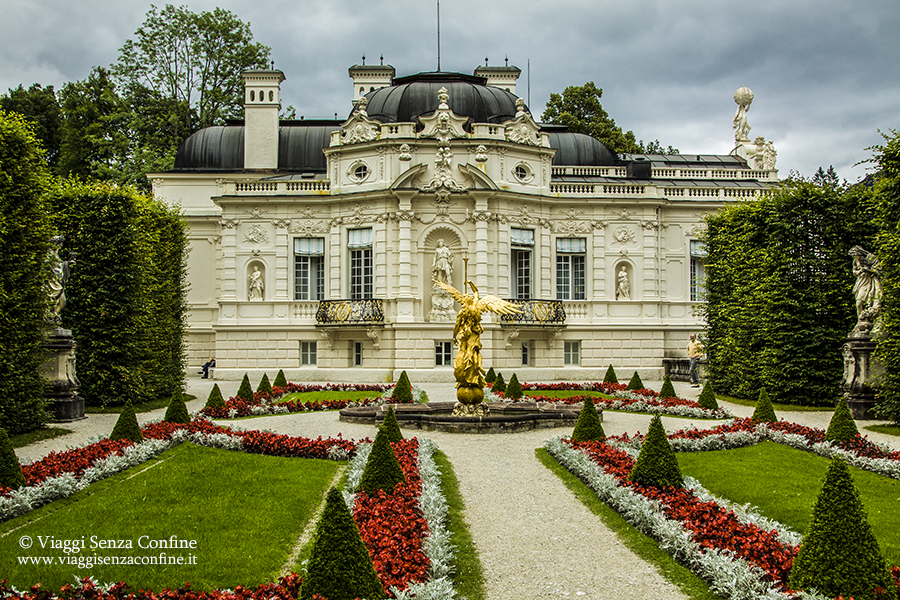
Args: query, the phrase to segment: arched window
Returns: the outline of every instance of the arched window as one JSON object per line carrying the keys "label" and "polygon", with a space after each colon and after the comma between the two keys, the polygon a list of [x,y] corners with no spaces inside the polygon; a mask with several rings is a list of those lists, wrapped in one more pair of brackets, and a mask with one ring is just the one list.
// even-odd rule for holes
{"label": "arched window", "polygon": [[255,93],[252,89],[249,94],[250,102],[254,102],[255,100]]}
{"label": "arched window", "polygon": [[275,91],[271,90],[269,92],[269,101],[272,102],[274,101],[274,92]]}

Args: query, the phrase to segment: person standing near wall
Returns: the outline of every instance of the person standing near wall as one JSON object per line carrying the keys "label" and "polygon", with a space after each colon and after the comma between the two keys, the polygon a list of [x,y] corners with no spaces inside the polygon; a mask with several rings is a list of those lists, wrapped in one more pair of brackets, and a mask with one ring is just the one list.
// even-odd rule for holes
{"label": "person standing near wall", "polygon": [[690,335],[690,340],[687,346],[687,353],[690,360],[690,370],[691,386],[696,388],[700,386],[699,369],[699,361],[704,355],[703,347],[700,341],[696,338],[696,334],[692,333]]}

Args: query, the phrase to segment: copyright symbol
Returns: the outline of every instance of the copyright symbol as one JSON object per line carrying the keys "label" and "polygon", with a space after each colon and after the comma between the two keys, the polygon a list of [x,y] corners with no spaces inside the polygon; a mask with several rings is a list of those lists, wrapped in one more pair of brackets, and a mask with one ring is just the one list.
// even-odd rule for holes
{"label": "copyright symbol", "polygon": [[19,541],[20,548],[26,549],[30,548],[33,544],[32,538],[26,535],[21,537]]}

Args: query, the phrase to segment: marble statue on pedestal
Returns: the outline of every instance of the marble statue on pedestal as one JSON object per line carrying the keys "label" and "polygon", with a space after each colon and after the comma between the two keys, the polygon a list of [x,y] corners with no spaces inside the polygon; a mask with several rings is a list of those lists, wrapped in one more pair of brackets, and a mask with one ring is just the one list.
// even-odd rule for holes
{"label": "marble statue on pedestal", "polygon": [[628,274],[625,266],[622,266],[617,278],[616,297],[617,300],[631,300],[630,291],[630,284]]}
{"label": "marble statue on pedestal", "polygon": [[[432,289],[432,309],[429,315],[430,322],[450,322],[457,316],[453,310],[453,299],[447,291],[435,283]],[[432,279],[449,282],[453,270],[452,263],[454,256],[452,251],[444,243],[443,239],[439,239],[434,254],[432,269]]]}
{"label": "marble statue on pedestal", "polygon": [[874,417],[871,409],[876,405],[877,391],[881,382],[882,366],[874,355],[880,330],[880,319],[882,307],[882,293],[880,263],[877,257],[860,246],[855,246],[848,252],[853,259],[853,272],[856,278],[853,288],[857,314],[857,323],[848,336],[842,350],[844,365],[844,373],[842,387],[852,414],[855,419],[868,419]]}
{"label": "marble statue on pedestal", "polygon": [[857,245],[848,252],[853,258],[853,273],[856,278],[853,288],[856,304],[858,321],[852,333],[868,332],[873,335],[877,335],[882,306],[882,294],[880,261],[874,254]]}
{"label": "marble statue on pedestal", "polygon": [[59,235],[51,238],[51,247],[48,253],[48,260],[51,272],[47,285],[49,303],[46,321],[51,325],[61,325],[61,313],[66,304],[65,287],[70,274],[70,268],[75,262],[71,255],[69,259],[64,261],[58,256],[64,241],[64,236]]}

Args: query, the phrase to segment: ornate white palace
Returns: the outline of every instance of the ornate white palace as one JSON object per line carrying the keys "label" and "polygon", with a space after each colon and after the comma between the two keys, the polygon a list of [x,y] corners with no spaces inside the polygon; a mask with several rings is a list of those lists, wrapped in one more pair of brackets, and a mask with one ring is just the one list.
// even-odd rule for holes
{"label": "ornate white palace", "polygon": [[683,356],[689,332],[702,327],[692,310],[702,297],[703,249],[698,240],[705,214],[727,202],[763,193],[777,182],[774,147],[760,137],[751,143],[745,114],[753,95],[744,87],[736,93],[736,149],[729,155],[615,155],[594,138],[536,122],[514,89],[519,70],[514,67],[479,67],[473,75],[440,72],[396,78],[392,66],[352,66],[354,110],[346,121],[279,121],[281,70],[245,72],[245,119],[196,132],[180,148],[173,171],[151,175],[155,196],[181,206],[190,227],[189,364],[217,359],[216,378],[236,378],[284,369],[289,380],[386,381],[405,368],[414,381],[452,381],[454,301],[431,282],[435,274],[462,291],[466,274],[479,291],[518,302],[524,313],[500,318],[485,315],[484,365],[529,381],[599,379],[611,363],[622,376],[662,377],[663,358]]}

